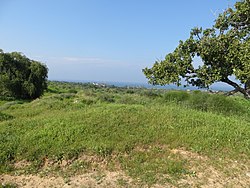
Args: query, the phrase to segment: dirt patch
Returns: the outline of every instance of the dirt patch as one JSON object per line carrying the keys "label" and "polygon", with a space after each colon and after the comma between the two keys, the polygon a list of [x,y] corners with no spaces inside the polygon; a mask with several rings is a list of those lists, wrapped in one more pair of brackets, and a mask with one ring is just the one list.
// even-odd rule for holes
{"label": "dirt patch", "polygon": [[197,187],[208,188],[213,187],[222,188],[226,187],[243,188],[250,188],[250,177],[247,176],[250,166],[249,161],[246,163],[237,161],[225,160],[219,158],[217,162],[208,158],[207,156],[202,156],[197,153],[189,151],[182,149],[172,149],[171,152],[175,154],[178,154],[187,161],[189,167],[190,173],[185,178],[180,180],[178,183],[180,186]]}
{"label": "dirt patch", "polygon": [[27,167],[31,166],[31,163],[25,160],[20,160],[22,161],[19,161],[15,163],[14,164],[14,168],[17,169],[27,168]]}
{"label": "dirt patch", "polygon": [[95,173],[88,173],[71,177],[66,178],[60,177],[52,177],[48,176],[46,177],[42,177],[35,175],[23,175],[17,176],[5,175],[1,175],[1,176],[0,180],[2,185],[9,184],[14,184],[18,186],[19,187],[28,188],[32,187],[41,188],[46,188],[50,187],[55,188],[62,188],[89,187],[115,187],[122,187],[126,186],[131,183],[132,180],[123,173],[121,172],[106,172],[102,173],[98,172],[93,172]]}
{"label": "dirt patch", "polygon": [[227,175],[223,172],[219,171],[213,167],[209,166],[210,167],[203,167],[205,168],[195,171],[195,176],[189,176],[179,181],[179,185],[194,187],[199,187],[206,188],[215,187],[219,188],[230,187],[238,188],[236,187],[249,188],[250,184],[250,178],[248,178],[244,172],[239,173],[241,174],[236,174],[232,173],[228,175]]}
{"label": "dirt patch", "polygon": [[177,154],[181,155],[184,159],[186,159],[190,160],[190,159],[202,161],[207,161],[208,159],[208,157],[200,155],[197,153],[185,150],[186,149],[174,149],[170,150],[172,152],[170,153]]}
{"label": "dirt patch", "polygon": [[[139,181],[128,176],[126,174],[122,169],[115,156],[111,156],[107,158],[104,158],[100,156],[94,156],[83,154],[76,159],[68,160],[63,160],[59,162],[51,161],[46,158],[39,173],[35,175],[7,175],[9,174],[0,175],[0,184],[15,184],[19,187],[29,188],[30,187],[44,188],[50,187],[54,188],[93,187],[148,187],[147,185],[143,184]],[[159,183],[149,187],[161,188],[162,187],[197,187],[206,188],[215,187],[219,188],[228,187],[250,188],[250,160],[240,161],[233,161],[218,158],[218,160],[207,157],[194,152],[188,151],[183,148],[169,150],[167,147],[161,147],[162,150],[168,150],[171,157],[171,154],[176,155],[178,159],[185,161],[187,172],[182,177],[171,184],[167,183],[163,185]],[[25,168],[30,166],[30,163],[26,161],[20,161],[14,164],[15,168],[20,169]],[[149,151],[153,148],[135,148],[143,152]],[[53,169],[55,166],[60,168],[56,171],[49,171],[49,169]],[[114,165],[112,171],[109,166],[111,161]]]}
{"label": "dirt patch", "polygon": [[41,188],[50,187],[64,187],[65,184],[63,178],[59,177],[59,178],[52,177],[48,177],[42,178],[38,176],[32,175],[22,175],[16,176],[6,175],[2,175],[1,177],[1,181],[2,185],[9,184],[13,184],[18,186],[16,187],[22,187],[26,188],[31,187],[37,187]]}

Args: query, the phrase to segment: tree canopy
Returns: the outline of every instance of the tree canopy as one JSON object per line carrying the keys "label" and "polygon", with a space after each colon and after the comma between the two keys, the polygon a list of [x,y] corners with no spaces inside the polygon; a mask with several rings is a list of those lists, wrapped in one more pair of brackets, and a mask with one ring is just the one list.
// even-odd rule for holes
{"label": "tree canopy", "polygon": [[[224,82],[235,88],[232,92],[241,92],[246,98],[250,99],[250,0],[243,0],[235,3],[234,8],[229,8],[219,15],[215,21],[215,24],[209,29],[195,28],[190,32],[190,37],[185,41],[180,41],[179,44],[173,52],[166,55],[165,59],[163,60],[156,61],[152,68],[147,68],[143,69],[145,76],[149,79],[149,83],[156,85],[164,85],[173,83],[179,86],[182,85],[184,79],[184,86],[192,85],[201,88],[207,88],[216,82]],[[201,59],[202,63],[198,66],[194,66],[194,61],[197,57]],[[235,81],[232,76],[236,78],[239,82]]]}
{"label": "tree canopy", "polygon": [[28,58],[20,53],[16,52],[8,53],[4,53],[3,50],[0,50],[0,96],[7,96],[24,99],[33,99],[41,96],[47,87],[47,75],[48,71],[47,66],[37,61],[32,60]]}

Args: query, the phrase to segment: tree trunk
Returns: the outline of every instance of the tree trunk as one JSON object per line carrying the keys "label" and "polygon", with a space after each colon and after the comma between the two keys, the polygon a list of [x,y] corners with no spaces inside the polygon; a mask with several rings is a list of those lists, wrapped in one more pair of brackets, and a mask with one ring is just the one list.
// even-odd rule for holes
{"label": "tree trunk", "polygon": [[250,99],[250,80],[249,80],[245,83],[245,86],[246,96],[244,96],[248,99]]}
{"label": "tree trunk", "polygon": [[230,93],[234,93],[239,92],[243,94],[245,98],[250,100],[250,80],[249,80],[245,83],[245,87],[243,88],[239,85],[236,83],[232,81],[227,78],[222,79],[221,81],[226,83],[234,87],[236,89],[234,90]]}

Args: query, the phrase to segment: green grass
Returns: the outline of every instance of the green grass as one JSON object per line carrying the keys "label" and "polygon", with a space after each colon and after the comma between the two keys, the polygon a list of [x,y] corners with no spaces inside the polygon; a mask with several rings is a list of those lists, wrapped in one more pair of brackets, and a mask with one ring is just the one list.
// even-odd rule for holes
{"label": "green grass", "polygon": [[167,180],[166,176],[172,176],[172,178],[179,178],[177,177],[185,174],[189,172],[185,169],[185,162],[178,158],[178,156],[176,155],[171,154],[168,150],[163,150],[162,148],[158,147],[153,147],[153,148],[146,150],[132,151],[129,155],[120,157],[119,161],[124,169],[128,171],[128,174],[132,177],[136,178],[140,177],[140,180],[149,184],[149,185],[154,184],[161,181],[165,181]]}
{"label": "green grass", "polygon": [[[44,97],[30,102],[26,101],[5,101],[0,104],[0,172],[3,173],[16,171],[12,163],[23,160],[30,161],[38,170],[45,157],[55,161],[59,161],[76,158],[83,154],[97,156],[109,159],[110,164],[117,163],[130,176],[150,185],[160,181],[169,181],[169,177],[176,178],[189,173],[188,164],[180,156],[171,154],[170,150],[176,148],[184,148],[189,151],[193,151],[212,158],[241,159],[250,160],[250,102],[240,97],[228,97],[200,92],[168,91],[159,90],[108,88],[93,88],[87,85],[61,84],[52,82],[49,90]],[[73,169],[77,169],[77,163],[74,164]]]}
{"label": "green grass", "polygon": [[18,186],[17,185],[8,183],[9,184],[0,185],[0,188],[17,188]]}

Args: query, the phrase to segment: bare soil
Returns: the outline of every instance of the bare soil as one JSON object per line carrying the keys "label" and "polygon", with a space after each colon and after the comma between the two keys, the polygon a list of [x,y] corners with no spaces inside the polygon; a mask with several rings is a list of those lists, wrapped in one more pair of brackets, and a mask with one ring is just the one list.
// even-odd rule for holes
{"label": "bare soil", "polygon": [[[121,169],[117,168],[117,171],[109,171],[106,167],[105,162],[95,157],[87,156],[81,156],[78,160],[88,161],[92,163],[100,164],[102,170],[97,170],[93,169],[70,176],[65,176],[55,175],[54,173],[40,174],[18,174],[20,175],[4,174],[0,175],[0,185],[10,184],[25,188],[35,187],[40,188],[65,188],[82,187],[80,188],[103,187],[113,188],[120,187],[149,187],[148,185],[142,184],[128,176]],[[195,187],[208,188],[212,187],[221,188],[227,187],[238,188],[250,188],[250,166],[249,161],[240,162],[238,161],[225,161],[222,159],[218,159],[218,165],[215,160],[211,161],[208,157],[199,155],[199,154],[181,149],[172,149],[171,152],[179,155],[188,162],[190,174],[185,176],[173,184],[165,183],[167,184],[156,184],[150,187],[160,188],[163,187]],[[20,161],[15,164],[15,168],[24,168],[30,165],[30,163],[24,161]],[[55,165],[52,161],[45,160],[43,171]],[[72,164],[72,161],[62,161],[60,164],[60,168],[66,168]]]}

